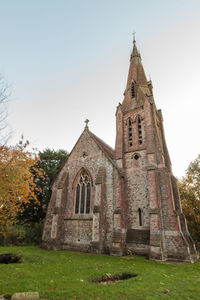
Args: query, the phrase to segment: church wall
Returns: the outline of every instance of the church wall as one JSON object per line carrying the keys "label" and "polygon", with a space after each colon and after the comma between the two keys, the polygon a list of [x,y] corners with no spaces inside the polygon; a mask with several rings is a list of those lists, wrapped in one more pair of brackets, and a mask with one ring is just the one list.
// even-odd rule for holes
{"label": "church wall", "polygon": [[[126,223],[128,228],[132,228],[139,229],[149,228],[149,217],[148,208],[147,189],[146,166],[146,150],[136,152],[141,156],[136,160],[132,152],[125,154],[125,170],[126,168],[125,184],[127,203],[127,219]],[[142,209],[143,219],[143,226],[139,226],[138,208]]]}
{"label": "church wall", "polygon": [[[126,216],[126,225],[127,229],[126,240],[126,248],[128,252],[132,251],[135,253],[148,255],[150,234],[149,227],[149,206],[147,186],[147,181],[146,158],[146,150],[137,151],[138,158],[139,159],[135,160],[133,151],[125,154],[125,166],[126,170],[125,183],[125,192],[127,205]],[[140,224],[139,217],[139,209],[141,210],[141,214],[142,224]]]}
{"label": "church wall", "polygon": [[[99,155],[93,158],[89,157],[83,161],[81,160],[77,160],[69,162],[67,168],[70,177],[67,199],[65,199],[64,218],[64,225],[65,229],[63,242],[64,248],[80,247],[89,248],[93,239],[95,242],[99,242],[99,246],[102,252],[107,248],[109,248],[112,240],[113,222],[113,211],[114,207],[113,200],[113,179],[114,181],[113,167],[103,155],[100,152]],[[91,175],[93,183],[91,193],[91,207],[89,215],[74,215],[74,194],[73,185],[74,179],[81,168],[88,170]],[[99,169],[103,166],[105,169],[105,181],[103,191],[101,184],[97,185],[95,184]],[[94,209],[97,210],[99,209],[99,213],[93,214]]]}
{"label": "church wall", "polygon": [[[75,147],[57,179],[57,183],[53,185],[53,193],[54,197],[51,200],[48,210],[46,221],[46,236],[43,237],[47,241],[57,240],[57,248],[64,249],[68,249],[84,251],[92,251],[93,244],[95,244],[95,252],[109,253],[112,244],[113,226],[114,219],[113,215],[115,207],[115,201],[119,195],[119,190],[114,188],[116,183],[115,176],[118,181],[118,172],[110,161],[89,136],[85,132]],[[83,215],[75,214],[75,203],[76,177],[83,167],[90,175],[92,180],[91,197],[90,213]],[[63,194],[63,189],[58,189],[58,186],[64,173],[68,175],[68,182],[66,191]],[[56,206],[61,207],[61,212],[60,216],[54,214]],[[57,225],[57,219],[60,223],[59,228]],[[47,235],[47,226],[49,230]]]}

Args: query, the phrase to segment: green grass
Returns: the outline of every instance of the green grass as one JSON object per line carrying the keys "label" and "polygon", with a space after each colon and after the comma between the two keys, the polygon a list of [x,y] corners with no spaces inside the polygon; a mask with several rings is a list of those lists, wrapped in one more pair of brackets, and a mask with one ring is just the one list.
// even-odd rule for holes
{"label": "green grass", "polygon": [[[174,300],[179,299],[183,300],[188,299],[200,299],[200,261],[195,264],[171,264],[149,261],[142,257],[137,256],[121,257],[114,257],[103,255],[86,254],[68,251],[51,251],[43,250],[35,246],[25,246],[23,247],[0,247],[0,253],[8,253],[10,252],[22,255],[22,263],[4,265],[0,263],[0,294],[31,291],[38,291],[42,299],[61,299],[124,299],[138,300],[143,299],[149,300],[164,299]],[[128,279],[114,284],[103,285],[90,282],[95,277],[99,277],[107,273],[114,274],[123,272],[138,273],[138,277]]]}

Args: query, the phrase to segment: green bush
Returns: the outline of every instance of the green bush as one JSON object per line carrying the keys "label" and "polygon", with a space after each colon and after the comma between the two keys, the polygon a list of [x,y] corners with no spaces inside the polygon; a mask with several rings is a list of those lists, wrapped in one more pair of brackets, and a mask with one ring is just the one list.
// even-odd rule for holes
{"label": "green bush", "polygon": [[41,241],[43,225],[43,222],[39,223],[35,223],[19,225],[12,226],[6,227],[2,227],[0,230],[0,245],[4,246],[13,245],[39,245]]}
{"label": "green bush", "polygon": [[28,224],[25,226],[26,230],[26,238],[25,240],[26,244],[31,245],[39,245],[41,241],[43,228],[43,222],[39,223]]}

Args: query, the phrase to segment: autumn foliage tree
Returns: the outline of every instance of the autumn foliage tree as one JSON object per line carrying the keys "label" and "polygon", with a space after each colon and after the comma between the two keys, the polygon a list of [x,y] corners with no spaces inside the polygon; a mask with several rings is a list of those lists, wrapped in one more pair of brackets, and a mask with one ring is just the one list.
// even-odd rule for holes
{"label": "autumn foliage tree", "polygon": [[37,165],[37,156],[31,152],[27,151],[28,141],[24,142],[23,139],[14,147],[0,146],[0,226],[7,226],[13,224],[17,221],[17,216],[22,209],[23,205],[28,203],[31,201],[38,203],[37,197],[35,192],[38,188],[34,180],[34,176],[32,170],[35,170],[40,177],[44,176],[44,172]]}
{"label": "autumn foliage tree", "polygon": [[179,188],[183,211],[185,215],[187,220],[188,228],[197,246],[200,248],[200,155],[192,162],[191,162],[186,172],[186,176],[182,178],[183,179],[179,181]]}
{"label": "autumn foliage tree", "polygon": [[[20,223],[39,223],[45,218],[48,204],[51,196],[51,186],[53,182],[63,165],[66,160],[68,155],[67,151],[60,149],[56,151],[48,148],[38,153],[38,160],[36,168],[32,169],[32,172],[34,176],[35,189],[35,193],[38,201],[31,200],[27,203],[23,203],[23,210],[18,213],[18,219]],[[40,171],[43,170],[43,174],[36,172],[38,167]]]}

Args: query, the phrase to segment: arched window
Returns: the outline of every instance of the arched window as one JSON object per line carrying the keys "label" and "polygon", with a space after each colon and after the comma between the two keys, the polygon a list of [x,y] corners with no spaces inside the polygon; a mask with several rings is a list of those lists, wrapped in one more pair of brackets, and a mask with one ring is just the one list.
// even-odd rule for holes
{"label": "arched window", "polygon": [[139,207],[138,212],[139,222],[139,226],[142,226],[143,225],[142,222],[143,224],[142,219],[142,211]]}
{"label": "arched window", "polygon": [[132,123],[130,118],[128,121],[128,132],[129,142],[129,146],[132,146],[133,142],[132,137]]}
{"label": "arched window", "polygon": [[75,214],[89,214],[90,212],[90,207],[91,189],[91,179],[87,172],[84,169],[80,174],[78,179],[76,187],[75,202]]}
{"label": "arched window", "polygon": [[132,83],[131,88],[131,94],[132,98],[135,98],[135,87],[134,83]]}
{"label": "arched window", "polygon": [[141,117],[138,116],[137,120],[138,132],[138,139],[140,144],[142,144],[142,128]]}

